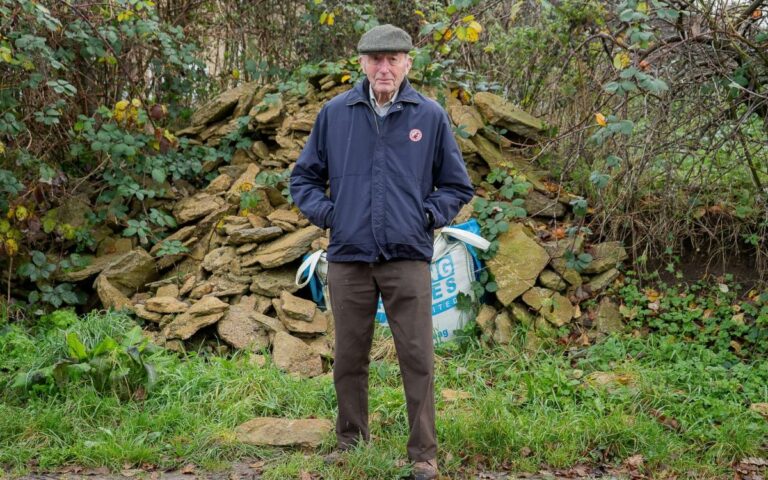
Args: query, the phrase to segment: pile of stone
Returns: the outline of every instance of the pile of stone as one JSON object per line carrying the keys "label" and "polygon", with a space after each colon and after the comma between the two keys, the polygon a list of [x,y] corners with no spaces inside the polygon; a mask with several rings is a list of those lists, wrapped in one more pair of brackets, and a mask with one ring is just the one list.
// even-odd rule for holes
{"label": "pile of stone", "polygon": [[[581,237],[543,242],[534,234],[535,230],[518,222],[499,238],[500,248],[487,265],[498,285],[496,295],[500,308],[483,304],[476,321],[486,337],[498,344],[507,344],[511,341],[514,324],[524,324],[528,329],[527,341],[532,348],[536,348],[543,338],[551,335],[555,329],[577,321],[594,335],[609,333],[621,330],[623,326],[618,307],[609,297],[604,297],[595,311],[583,313],[578,305],[584,300],[593,298],[621,275],[617,268],[628,255],[619,242],[605,242],[585,248]],[[580,272],[569,266],[566,256],[568,250],[577,254],[588,253],[592,258],[591,262]]]}
{"label": "pile of stone", "polygon": [[[147,252],[123,239],[112,239],[111,247],[85,269],[63,275],[61,281],[83,281],[96,276],[95,287],[104,307],[126,308],[148,322],[153,340],[170,348],[183,348],[183,343],[214,334],[233,349],[272,350],[274,362],[289,371],[308,376],[323,373],[323,358],[331,358],[332,317],[318,310],[313,302],[296,297],[295,272],[305,253],[327,247],[327,233],[311,225],[284,196],[285,172],[298,157],[323,102],[349,88],[337,75],[312,79],[309,91],[301,95],[281,94],[276,87],[248,83],[224,93],[200,108],[192,117],[190,127],[176,133],[194,143],[215,147],[234,131],[253,140],[249,148],[237,150],[227,165],[218,160],[204,164],[204,171],[218,175],[200,191],[181,181],[170,187],[176,198],[161,206],[172,212],[180,228]],[[442,94],[474,184],[484,189],[484,178],[492,168],[501,168],[522,176],[533,185],[524,205],[530,216],[501,236],[498,254],[488,265],[498,285],[496,308],[484,305],[478,320],[488,338],[502,344],[509,341],[512,323],[521,322],[540,330],[566,325],[576,319],[586,320],[578,306],[584,299],[593,297],[620,275],[616,267],[627,255],[617,242],[585,247],[582,237],[550,240],[540,232],[570,220],[570,197],[527,162],[514,146],[529,143],[544,134],[544,123],[488,92],[475,93],[471,104],[460,101],[450,89]],[[595,258],[581,273],[569,268],[565,252],[588,252]],[[587,316],[599,328],[608,328],[604,313]],[[462,211],[457,221],[471,217],[471,204]],[[158,257],[158,251],[175,244],[176,251]],[[242,208],[241,197],[249,194],[248,209]],[[425,94],[436,98],[440,92],[422,88]],[[278,181],[260,181],[265,175]]]}

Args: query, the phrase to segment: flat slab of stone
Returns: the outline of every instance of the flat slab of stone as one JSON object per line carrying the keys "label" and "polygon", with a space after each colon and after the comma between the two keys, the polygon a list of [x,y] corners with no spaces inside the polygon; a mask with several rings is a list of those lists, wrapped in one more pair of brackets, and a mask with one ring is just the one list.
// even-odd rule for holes
{"label": "flat slab of stone", "polygon": [[593,245],[587,250],[592,256],[592,261],[584,268],[583,272],[589,274],[601,273],[615,267],[629,256],[619,240],[618,241],[606,242]]}
{"label": "flat slab of stone", "polygon": [[283,309],[282,302],[279,298],[274,298],[272,302],[278,317],[288,331],[296,333],[311,334],[325,333],[328,329],[328,320],[326,315],[318,309],[315,308],[311,322],[303,320],[296,319],[288,315]]}
{"label": "flat slab of stone", "polygon": [[538,138],[544,129],[544,125],[542,121],[522,110],[514,106],[499,96],[488,92],[477,92],[474,97],[474,104],[488,123],[504,127],[511,131],[528,138]]}
{"label": "flat slab of stone", "polygon": [[495,344],[502,345],[508,345],[511,341],[513,328],[511,319],[509,313],[505,310],[504,310],[498,314],[494,320],[494,331],[492,337]]}
{"label": "flat slab of stone", "polygon": [[274,268],[288,263],[299,258],[307,251],[313,240],[314,240],[322,235],[322,230],[315,226],[309,226],[283,236],[276,240],[260,245],[258,249],[253,253],[246,256],[241,260],[241,265],[245,267],[259,263],[263,268]]}
{"label": "flat slab of stone", "polygon": [[488,261],[488,267],[493,275],[498,286],[497,297],[503,305],[508,306],[520,295],[535,285],[538,275],[545,267],[550,259],[546,251],[534,240],[525,233],[523,224],[513,223],[507,232],[499,236],[499,248],[495,257]]}
{"label": "flat slab of stone", "polygon": [[228,243],[235,245],[241,245],[249,243],[261,243],[278,237],[283,234],[283,230],[277,226],[271,226],[273,227],[257,228],[241,228],[233,231],[229,234]]}
{"label": "flat slab of stone", "polygon": [[607,334],[621,332],[624,328],[623,317],[617,304],[608,297],[603,297],[600,302],[596,310],[593,323],[593,327],[599,332]]}
{"label": "flat slab of stone", "polygon": [[163,332],[167,338],[177,338],[182,340],[186,340],[203,327],[214,324],[224,316],[224,312],[229,308],[229,304],[222,301],[215,297],[207,296],[201,299],[190,307],[187,311],[177,316],[168,324]]}
{"label": "flat slab of stone", "polygon": [[210,251],[204,258],[201,266],[208,271],[214,271],[222,269],[228,269],[232,263],[236,260],[237,256],[235,248],[226,246],[228,247],[220,247]]}
{"label": "flat slab of stone", "polygon": [[470,137],[475,135],[478,130],[482,129],[485,125],[483,118],[479,111],[473,106],[458,105],[448,106],[447,110],[453,122],[456,127],[463,126],[463,131],[469,135]]}
{"label": "flat slab of stone", "polygon": [[615,268],[612,268],[604,272],[596,275],[592,278],[588,284],[591,292],[598,292],[604,289],[610,285],[620,274],[619,270]]}
{"label": "flat slab of stone", "polygon": [[294,420],[278,418],[260,417],[249,420],[242,424],[234,430],[239,441],[250,445],[316,447],[332,432],[334,425],[330,420],[322,419],[300,419]]}
{"label": "flat slab of stone", "polygon": [[206,192],[201,192],[189,197],[183,198],[176,203],[172,211],[175,218],[180,225],[188,223],[192,221],[206,216],[218,210],[227,204],[220,196],[211,194]]}
{"label": "flat slab of stone", "polygon": [[539,276],[539,283],[546,288],[557,291],[561,291],[565,289],[567,285],[566,283],[558,274],[551,270],[546,269],[541,272]]}
{"label": "flat slab of stone", "polygon": [[527,213],[531,216],[553,218],[560,218],[564,216],[566,212],[565,207],[555,199],[550,198],[543,194],[535,190],[531,190],[527,196],[525,197],[523,205]]}
{"label": "flat slab of stone", "polygon": [[307,322],[311,322],[317,309],[317,305],[312,301],[295,296],[288,292],[282,291],[280,297],[282,311],[288,316],[294,319]]}
{"label": "flat slab of stone", "polygon": [[554,325],[559,327],[569,323],[573,317],[575,311],[574,307],[567,298],[554,291],[544,288],[534,287],[523,294],[522,298],[524,302],[532,308],[538,311],[540,315]]}
{"label": "flat slab of stone", "polygon": [[156,296],[147,300],[145,304],[146,309],[152,312],[164,314],[173,313],[182,313],[189,309],[189,304],[185,302],[181,301],[174,297],[166,296]]}
{"label": "flat slab of stone", "polygon": [[147,283],[154,279],[157,273],[154,260],[143,248],[139,247],[124,254],[113,261],[107,267],[102,270],[101,275],[105,276],[110,282],[114,286],[127,295],[133,294]]}
{"label": "flat slab of stone", "polygon": [[94,285],[98,296],[104,308],[117,310],[126,309],[133,310],[133,304],[130,300],[121,290],[117,288],[102,274],[97,277]]}
{"label": "flat slab of stone", "polygon": [[279,297],[283,291],[292,293],[300,289],[295,283],[295,269],[288,267],[279,267],[281,268],[269,269],[254,276],[253,281],[250,287],[250,291],[262,295],[270,297]]}
{"label": "flat slab of stone", "polygon": [[227,90],[213,99],[203,105],[194,112],[190,120],[190,125],[205,125],[223,119],[233,111],[242,97],[249,94],[258,88],[258,82],[250,82],[233,89]]}
{"label": "flat slab of stone", "polygon": [[306,344],[301,340],[285,332],[279,332],[274,336],[273,347],[273,361],[277,367],[286,372],[298,375],[302,377],[313,377],[323,373],[322,360],[319,354],[311,347]]}
{"label": "flat slab of stone", "polygon": [[216,325],[218,335],[227,343],[237,349],[248,349],[252,351],[258,351],[269,347],[269,331],[264,324],[256,320],[256,316],[261,315],[254,311],[252,307],[248,305],[232,305],[224,316]]}

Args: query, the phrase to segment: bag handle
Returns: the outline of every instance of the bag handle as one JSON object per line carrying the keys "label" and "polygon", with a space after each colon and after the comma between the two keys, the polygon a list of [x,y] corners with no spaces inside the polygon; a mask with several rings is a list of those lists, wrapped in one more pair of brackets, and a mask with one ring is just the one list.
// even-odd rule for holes
{"label": "bag handle", "polygon": [[[312,276],[313,276],[320,258],[324,252],[323,250],[318,250],[314,252],[302,262],[297,271],[295,279],[295,283],[299,288],[306,286],[311,280]],[[306,270],[308,269],[306,279],[302,281],[301,278]]]}
{"label": "bag handle", "polygon": [[441,232],[446,235],[468,244],[485,252],[490,246],[490,242],[482,237],[480,236],[462,229],[451,227],[444,227]]}

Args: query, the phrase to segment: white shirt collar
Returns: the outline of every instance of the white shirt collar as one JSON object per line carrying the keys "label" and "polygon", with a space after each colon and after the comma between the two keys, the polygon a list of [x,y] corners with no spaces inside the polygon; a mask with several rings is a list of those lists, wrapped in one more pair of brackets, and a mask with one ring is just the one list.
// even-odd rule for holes
{"label": "white shirt collar", "polygon": [[391,99],[384,104],[379,106],[377,102],[373,91],[371,86],[369,84],[369,95],[371,104],[375,108],[377,107],[386,108],[390,107],[396,99],[399,91],[395,91],[395,92]]}

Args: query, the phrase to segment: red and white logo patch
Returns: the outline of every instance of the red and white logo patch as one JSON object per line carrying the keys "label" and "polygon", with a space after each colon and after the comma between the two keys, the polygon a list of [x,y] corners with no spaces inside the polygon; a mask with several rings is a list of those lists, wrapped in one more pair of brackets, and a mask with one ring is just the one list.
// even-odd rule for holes
{"label": "red and white logo patch", "polygon": [[409,134],[409,137],[411,141],[416,142],[420,141],[423,135],[422,134],[421,130],[417,129],[412,129]]}

